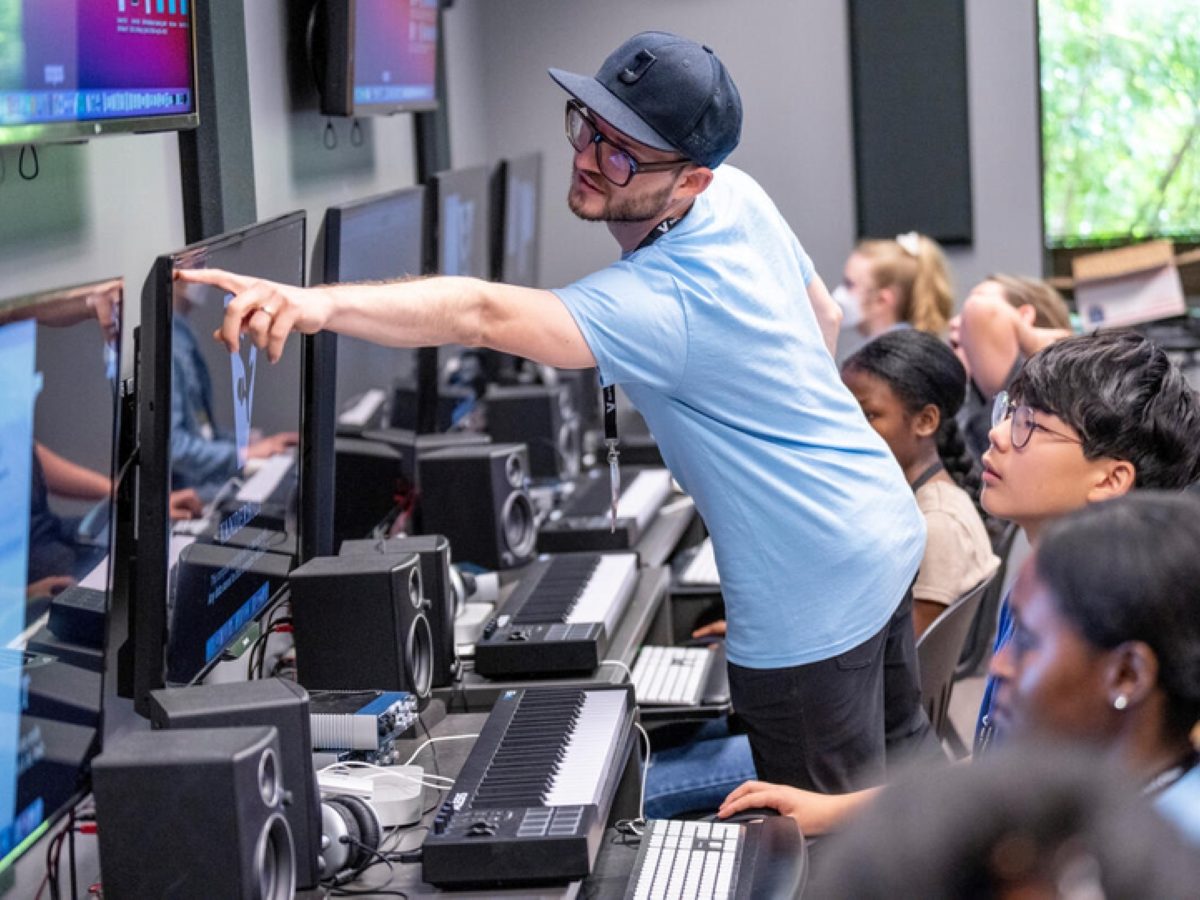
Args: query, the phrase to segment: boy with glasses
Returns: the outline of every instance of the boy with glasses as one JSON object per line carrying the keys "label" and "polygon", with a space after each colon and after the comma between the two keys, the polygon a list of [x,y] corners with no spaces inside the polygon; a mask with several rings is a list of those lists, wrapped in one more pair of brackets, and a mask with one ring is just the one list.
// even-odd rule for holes
{"label": "boy with glasses", "polygon": [[567,204],[579,218],[604,222],[622,250],[621,260],[560,290],[544,291],[459,278],[432,278],[385,285],[343,285],[302,290],[205,270],[180,276],[235,292],[219,337],[233,349],[244,331],[275,360],[289,332],[326,329],[404,347],[452,343],[489,347],[559,367],[597,367],[605,387],[620,384],[651,428],[668,467],[696,502],[712,536],[729,622],[727,647],[733,701],[747,727],[758,772],[815,790],[842,791],[882,781],[886,754],[915,747],[939,753],[920,702],[912,634],[910,586],[923,553],[924,523],[896,462],[841,381],[832,358],[839,314],[796,236],[757,182],[723,162],[739,142],[742,102],[727,70],[710,48],[662,31],[635,35],[607,58],[594,78],[551,68],[550,76],[572,96],[566,111],[567,136],[574,153]]}
{"label": "boy with glasses", "polygon": [[[1071,511],[1139,489],[1185,489],[1200,479],[1200,401],[1163,350],[1135,331],[1119,331],[1064,339],[1032,356],[994,407],[989,449],[984,455],[982,504],[991,515],[1017,522],[1034,546],[1045,527]],[[760,782],[746,782],[727,798],[720,811],[725,817],[746,808],[769,806],[796,818],[806,835],[832,830],[876,793],[872,789],[835,796],[819,796]],[[976,734],[976,753],[985,750],[992,738],[991,712],[997,680],[989,675]],[[1002,607],[996,650],[1011,639],[1012,620],[1007,597]]]}

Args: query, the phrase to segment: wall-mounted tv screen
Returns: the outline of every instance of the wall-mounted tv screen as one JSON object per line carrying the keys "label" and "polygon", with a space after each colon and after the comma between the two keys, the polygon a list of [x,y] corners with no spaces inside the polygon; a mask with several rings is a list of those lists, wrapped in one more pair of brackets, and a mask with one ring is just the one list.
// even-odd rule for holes
{"label": "wall-mounted tv screen", "polygon": [[313,51],[323,114],[342,116],[375,115],[431,109],[437,106],[436,83],[438,32],[438,0],[322,0],[314,10]]}
{"label": "wall-mounted tv screen", "polygon": [[198,124],[195,88],[193,21],[194,0],[6,0],[0,4],[0,145],[76,140],[116,132],[178,130]]}
{"label": "wall-mounted tv screen", "polygon": [[1038,11],[1041,106],[1044,236],[1049,248],[1096,247],[1159,236],[1179,242],[1200,242],[1200,120],[1197,116],[1197,48],[1200,44],[1200,24],[1194,0],[1102,0],[1082,4],[1068,0],[1039,0]]}

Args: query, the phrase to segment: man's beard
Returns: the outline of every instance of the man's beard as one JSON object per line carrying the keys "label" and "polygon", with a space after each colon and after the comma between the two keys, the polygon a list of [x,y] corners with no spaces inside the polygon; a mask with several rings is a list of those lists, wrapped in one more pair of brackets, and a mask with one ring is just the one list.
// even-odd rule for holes
{"label": "man's beard", "polygon": [[598,213],[585,212],[585,204],[576,201],[573,184],[568,193],[568,206],[576,216],[586,221],[619,222],[640,222],[660,219],[665,215],[674,186],[670,184],[654,194],[631,197],[618,197],[606,196],[604,208]]}

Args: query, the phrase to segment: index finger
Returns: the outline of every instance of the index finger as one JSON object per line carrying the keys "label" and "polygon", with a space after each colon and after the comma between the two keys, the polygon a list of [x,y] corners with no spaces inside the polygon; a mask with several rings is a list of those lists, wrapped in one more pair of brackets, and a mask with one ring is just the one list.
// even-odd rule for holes
{"label": "index finger", "polygon": [[240,293],[254,280],[222,269],[208,268],[205,269],[182,269],[174,271],[174,278],[182,282],[207,285],[220,288],[231,293]]}

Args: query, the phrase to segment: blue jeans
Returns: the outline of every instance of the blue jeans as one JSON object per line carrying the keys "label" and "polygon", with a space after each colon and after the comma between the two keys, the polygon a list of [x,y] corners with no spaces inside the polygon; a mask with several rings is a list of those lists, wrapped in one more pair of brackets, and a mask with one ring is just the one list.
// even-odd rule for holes
{"label": "blue jeans", "polygon": [[747,735],[731,735],[726,719],[722,718],[705,724],[688,743],[655,752],[652,756],[646,784],[645,813],[648,818],[670,818],[691,812],[714,812],[729,793],[744,781],[755,779],[756,775]]}

